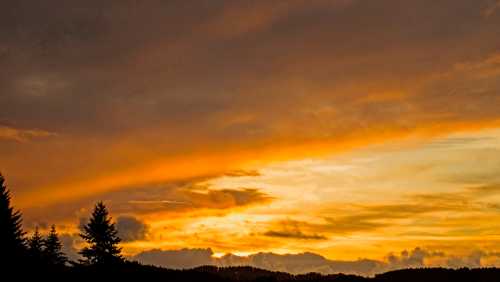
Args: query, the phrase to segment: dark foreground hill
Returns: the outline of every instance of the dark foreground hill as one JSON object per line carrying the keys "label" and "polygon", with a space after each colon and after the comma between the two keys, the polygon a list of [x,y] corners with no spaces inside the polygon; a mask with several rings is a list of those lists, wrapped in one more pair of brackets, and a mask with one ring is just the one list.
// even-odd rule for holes
{"label": "dark foreground hill", "polygon": [[[388,272],[371,278],[352,275],[337,274],[325,275],[314,273],[295,275],[282,272],[274,272],[251,267],[229,267],[221,268],[213,266],[206,266],[185,270],[175,270],[152,266],[148,266],[133,262],[127,262],[113,267],[84,266],[78,265],[49,270],[45,269],[27,269],[16,271],[20,281],[25,281],[26,278],[34,277],[41,281],[103,281],[157,281],[188,282],[192,281],[219,282],[244,281],[242,282],[291,281],[299,282],[305,281],[365,282],[469,282],[500,282],[500,268],[466,269],[468,268],[459,269],[429,268],[400,270]],[[0,276],[0,281],[15,281],[10,279],[4,280]],[[14,276],[8,275],[9,278]]]}

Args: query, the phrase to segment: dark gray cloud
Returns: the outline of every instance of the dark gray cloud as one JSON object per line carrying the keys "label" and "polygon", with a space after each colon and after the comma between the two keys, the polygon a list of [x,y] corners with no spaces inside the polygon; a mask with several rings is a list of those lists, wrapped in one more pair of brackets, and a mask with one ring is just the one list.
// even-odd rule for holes
{"label": "dark gray cloud", "polygon": [[79,253],[79,246],[83,241],[79,235],[77,234],[72,234],[64,233],[59,235],[62,245],[62,250],[65,255],[72,261],[77,261],[82,258],[80,254]]}
{"label": "dark gray cloud", "polygon": [[149,226],[140,220],[134,217],[130,216],[119,216],[116,221],[116,227],[118,232],[118,236],[122,239],[123,242],[128,242],[146,239],[149,231]]}
{"label": "dark gray cloud", "polygon": [[391,269],[413,268],[417,268],[426,266],[425,259],[431,257],[443,257],[446,255],[442,252],[430,252],[418,247],[410,251],[404,250],[399,255],[389,254],[387,257],[388,262]]}
{"label": "dark gray cloud", "polygon": [[214,252],[210,249],[185,249],[168,251],[164,251],[157,249],[153,249],[155,250],[145,251],[140,253],[132,257],[131,259],[146,264],[163,266],[173,268],[191,268],[204,265],[214,265],[215,260],[212,256]]}

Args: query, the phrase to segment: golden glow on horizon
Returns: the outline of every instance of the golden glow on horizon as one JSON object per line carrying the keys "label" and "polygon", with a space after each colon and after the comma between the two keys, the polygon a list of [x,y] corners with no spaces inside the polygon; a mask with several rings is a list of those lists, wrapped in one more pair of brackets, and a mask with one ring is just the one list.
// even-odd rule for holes
{"label": "golden glow on horizon", "polygon": [[[462,133],[425,141],[406,140],[345,153],[328,158],[307,159],[276,163],[259,169],[260,175],[235,177],[225,176],[208,180],[210,186],[228,189],[242,187],[257,187],[275,198],[271,203],[228,212],[224,215],[212,215],[199,210],[191,215],[172,220],[172,213],[159,214],[151,219],[152,237],[147,241],[129,245],[137,250],[158,247],[166,249],[176,249],[187,245],[195,247],[212,247],[217,254],[236,253],[248,254],[263,251],[282,253],[318,252],[332,259],[357,259],[361,251],[364,258],[383,259],[388,252],[422,246],[458,255],[466,253],[472,247],[494,251],[500,240],[497,227],[491,224],[500,219],[495,207],[488,206],[498,201],[498,194],[486,195],[474,190],[477,186],[488,185],[488,179],[474,183],[451,179],[456,176],[456,170],[463,172],[463,177],[474,177],[475,173],[495,171],[495,163],[486,162],[479,171],[472,160],[494,148],[500,149],[500,129],[492,129],[471,133]],[[270,237],[265,235],[271,230],[290,237]],[[170,228],[162,232],[165,226]]]}

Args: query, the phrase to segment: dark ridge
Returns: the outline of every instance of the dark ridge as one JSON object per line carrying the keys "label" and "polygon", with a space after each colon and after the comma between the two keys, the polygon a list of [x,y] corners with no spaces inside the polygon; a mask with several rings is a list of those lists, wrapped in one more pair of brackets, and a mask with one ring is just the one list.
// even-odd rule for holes
{"label": "dark ridge", "polygon": [[[429,268],[407,269],[387,272],[370,278],[353,275],[336,274],[324,275],[317,273],[310,273],[297,275],[260,269],[248,266],[234,267],[203,266],[191,269],[177,270],[141,264],[137,262],[126,261],[120,264],[110,265],[86,265],[78,264],[57,268],[32,268],[28,266],[9,270],[19,273],[19,282],[35,276],[37,280],[76,281],[149,281],[196,282],[200,281],[211,282],[304,282],[308,281],[349,282],[500,282],[500,268],[481,268],[473,269],[463,268],[459,269]],[[9,281],[1,279],[0,281]]]}

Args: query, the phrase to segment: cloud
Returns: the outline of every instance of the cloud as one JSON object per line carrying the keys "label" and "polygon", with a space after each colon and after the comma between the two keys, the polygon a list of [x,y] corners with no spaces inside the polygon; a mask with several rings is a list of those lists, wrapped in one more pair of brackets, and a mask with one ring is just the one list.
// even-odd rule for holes
{"label": "cloud", "polygon": [[82,244],[82,240],[78,234],[75,234],[63,233],[59,235],[62,245],[62,250],[63,252],[68,258],[69,259],[73,261],[77,261],[82,258],[80,254],[78,253],[81,245]]}
{"label": "cloud", "polygon": [[314,253],[288,254],[281,255],[272,253],[259,253],[246,256],[239,256],[231,254],[227,254],[219,258],[213,256],[213,251],[210,249],[192,249],[170,250],[163,251],[156,249],[155,250],[145,251],[130,258],[143,263],[156,265],[171,268],[190,268],[205,265],[230,266],[239,266],[246,265],[276,271],[283,271],[293,273],[306,273],[310,272],[335,273],[341,272],[368,275],[374,274],[374,271],[383,263],[369,260],[347,261],[332,261]]}
{"label": "cloud", "polygon": [[149,231],[149,226],[140,220],[134,217],[130,216],[119,216],[116,221],[116,227],[118,232],[118,236],[122,239],[123,242],[128,242],[142,240],[146,239]]}
{"label": "cloud", "polygon": [[[483,58],[476,61],[459,63],[455,65],[453,71],[447,75],[461,75],[465,74],[471,78],[475,78],[480,77],[480,78],[493,77],[497,77],[500,73],[500,52],[494,52],[489,54]],[[500,7],[500,2],[498,2],[498,7]]]}
{"label": "cloud", "polygon": [[425,267],[426,265],[425,259],[431,257],[437,256],[438,257],[445,257],[444,253],[440,252],[429,252],[418,247],[410,251],[403,250],[399,255],[389,254],[387,257],[388,264],[388,268],[392,270],[395,269],[410,268],[414,268]]}
{"label": "cloud", "polygon": [[185,249],[168,251],[164,251],[157,249],[142,252],[130,258],[133,260],[135,260],[145,264],[163,266],[171,268],[177,268],[181,269],[186,268],[191,268],[204,265],[213,265],[214,263],[213,253],[211,249]]}
{"label": "cloud", "polygon": [[464,257],[460,257],[454,256],[451,257],[446,260],[446,266],[453,268],[463,268],[461,267],[477,268],[482,266],[481,261],[483,257],[486,257],[486,253],[481,251],[476,251]]}
{"label": "cloud", "polygon": [[190,268],[205,265],[230,266],[239,266],[246,265],[274,271],[282,271],[296,274],[314,272],[329,274],[342,273],[369,276],[388,271],[405,268],[432,267],[450,267],[454,268],[467,267],[479,267],[487,265],[487,258],[497,257],[499,254],[475,251],[462,257],[453,256],[441,251],[433,251],[417,247],[409,251],[404,250],[398,254],[388,254],[385,260],[358,259],[351,261],[331,260],[314,253],[285,254],[265,253],[258,253],[245,256],[240,256],[232,254],[227,254],[221,257],[214,257],[212,249],[198,249],[164,250],[156,249],[140,253],[130,258],[141,262],[171,268]]}
{"label": "cloud", "polygon": [[465,147],[469,145],[473,145],[477,143],[490,141],[492,142],[497,139],[490,137],[461,137],[463,138],[455,137],[451,137],[449,138],[439,138],[432,141],[425,145],[426,148],[448,150],[453,149],[457,149]]}
{"label": "cloud", "polygon": [[388,268],[392,270],[401,268],[430,267],[464,268],[462,267],[475,268],[492,266],[491,262],[493,261],[497,262],[499,254],[495,252],[489,252],[481,250],[473,250],[468,253],[461,256],[453,255],[448,254],[442,251],[431,251],[417,247],[410,251],[403,251],[398,255],[389,254],[387,257],[388,264]]}
{"label": "cloud", "polygon": [[467,187],[467,191],[471,193],[474,197],[482,197],[496,195],[500,194],[500,183],[490,183],[486,184],[474,186]]}
{"label": "cloud", "polygon": [[29,141],[33,139],[51,137],[57,135],[54,133],[37,129],[18,129],[10,127],[4,126],[0,126],[0,139],[10,140],[20,142],[25,142]]}
{"label": "cloud", "polygon": [[[23,210],[25,222],[29,224],[38,222],[47,217],[56,222],[69,222],[77,220],[89,214],[95,202],[103,200],[113,214],[118,215],[118,223],[123,224],[124,232],[132,232],[131,228],[137,228],[138,233],[142,228],[141,224],[128,216],[133,215],[141,216],[160,213],[183,214],[193,213],[200,217],[212,213],[223,214],[232,212],[233,209],[241,209],[256,205],[262,205],[274,200],[274,198],[258,189],[252,188],[228,189],[220,189],[199,184],[200,178],[189,180],[151,185],[147,187],[129,187],[110,192],[98,194],[61,203],[49,205],[41,205]],[[127,236],[131,235],[131,239],[138,234],[123,233]]]}
{"label": "cloud", "polygon": [[326,274],[337,273],[344,273],[366,275],[370,275],[377,270],[380,265],[380,262],[369,260],[361,259],[354,261],[341,261],[329,260],[318,254],[306,252],[307,253],[293,254],[285,254],[281,255],[272,253],[259,253],[248,256],[249,264],[256,267],[277,271],[282,271],[297,274],[302,273],[317,272]]}
{"label": "cloud", "polygon": [[275,220],[267,223],[268,229],[263,235],[268,236],[294,239],[325,239],[333,236],[366,233],[374,232],[383,228],[400,227],[411,228],[413,223],[421,218],[437,216],[436,214],[453,212],[460,213],[464,211],[495,211],[497,207],[480,202],[479,198],[487,195],[478,189],[484,189],[492,193],[496,193],[495,187],[481,187],[469,188],[461,191],[450,193],[410,194],[403,198],[396,204],[344,204],[341,209],[334,210],[327,208],[319,210],[315,216],[315,220],[308,221],[298,220],[288,217],[284,220]]}
{"label": "cloud", "polygon": [[228,189],[215,189],[203,186],[195,186],[191,187],[163,188],[144,189],[132,191],[127,196],[121,193],[109,194],[109,198],[114,198],[113,205],[117,212],[151,213],[154,212],[188,212],[196,210],[229,210],[233,208],[239,208],[259,204],[263,204],[272,200],[272,197],[254,188]]}
{"label": "cloud", "polygon": [[295,221],[291,220],[281,221],[281,222],[277,223],[275,228],[279,228],[279,230],[269,230],[263,233],[264,236],[280,238],[292,239],[309,240],[325,240],[329,238],[320,234],[312,233],[305,233],[301,230],[301,226],[306,228],[304,222]]}
{"label": "cloud", "polygon": [[224,176],[233,177],[244,177],[248,176],[252,177],[261,176],[260,172],[256,170],[234,170],[224,174]]}
{"label": "cloud", "polygon": [[288,220],[273,222],[272,226],[281,227],[293,226],[297,229],[304,230],[308,232],[317,232],[325,234],[337,235],[342,234],[352,234],[373,231],[382,228],[389,227],[397,223],[396,220],[409,218],[413,216],[432,212],[445,210],[445,207],[431,204],[411,204],[379,204],[362,206],[358,206],[353,210],[346,212],[339,213],[339,216],[323,216],[321,221],[310,222],[294,220]]}
{"label": "cloud", "polygon": [[263,234],[263,235],[271,237],[286,238],[294,239],[315,240],[325,240],[328,238],[324,236],[317,234],[305,234],[300,231],[268,231]]}
{"label": "cloud", "polygon": [[497,11],[499,8],[500,10],[500,1],[496,0],[492,0],[488,6],[488,7],[484,9],[482,13],[484,17],[488,18],[489,17],[493,16]]}

